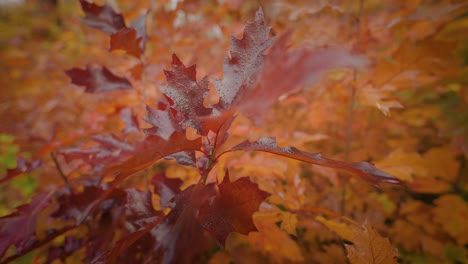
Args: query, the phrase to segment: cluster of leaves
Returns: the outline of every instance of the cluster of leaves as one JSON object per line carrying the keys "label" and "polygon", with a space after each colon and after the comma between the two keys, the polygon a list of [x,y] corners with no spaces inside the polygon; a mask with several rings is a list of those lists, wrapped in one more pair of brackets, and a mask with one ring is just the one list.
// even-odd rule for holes
{"label": "cluster of leaves", "polygon": [[[462,40],[454,38],[464,20],[447,19],[464,8],[465,4],[451,3],[442,8],[417,3],[404,5],[392,13],[380,11],[378,6],[361,7],[359,11],[347,13],[343,5],[275,2],[264,6],[275,29],[281,33],[285,16],[294,32],[285,31],[277,37],[271,37],[260,9],[254,22],[247,24],[241,38],[232,37],[229,55],[225,58],[221,78],[197,80],[197,67],[186,67],[178,56],[172,55],[171,69],[163,71],[167,85],[152,79],[170,54],[162,48],[164,30],[174,30],[173,39],[188,32],[174,29],[177,19],[194,11],[210,13],[196,5],[181,3],[173,10],[152,8],[127,24],[123,15],[108,5],[99,5],[80,0],[84,25],[106,32],[101,44],[109,43],[110,57],[99,48],[88,47],[82,51],[99,54],[98,58],[112,58],[83,68],[70,68],[70,62],[61,64],[73,84],[84,87],[91,103],[65,104],[59,98],[45,108],[89,113],[79,120],[82,126],[77,132],[55,124],[53,136],[16,137],[41,146],[35,160],[25,159],[15,150],[16,161],[11,161],[12,148],[6,148],[7,171],[0,181],[9,183],[24,172],[43,166],[44,154],[54,151],[42,174],[54,174],[64,179],[65,185],[44,190],[0,220],[0,254],[3,262],[9,262],[39,247],[45,253],[37,257],[43,261],[74,259],[90,262],[158,262],[171,263],[208,262],[312,262],[327,263],[344,261],[343,241],[350,242],[345,247],[351,263],[395,263],[398,251],[369,224],[388,235],[399,248],[404,261],[463,261],[466,257],[466,228],[464,224],[466,205],[463,199],[466,188],[461,180],[463,169],[443,139],[430,139],[435,130],[459,131],[465,124],[453,116],[453,127],[436,118],[462,108],[467,102],[462,96],[463,75],[448,48],[427,58],[428,51],[440,46],[455,47]],[[310,144],[336,156],[353,154],[353,159],[374,160],[396,178],[367,162],[345,162],[277,143],[275,138],[263,136],[259,125],[289,144],[309,150]],[[382,183],[399,184],[405,180],[410,191],[394,190],[382,192],[343,177],[323,167],[338,169],[378,186]],[[352,138],[343,132],[339,118],[353,113],[360,118],[349,122],[347,131],[353,131],[356,143],[343,149],[328,139]],[[323,85],[330,93],[314,91],[314,101],[304,100],[313,92],[300,89],[319,83],[328,71],[348,66],[354,70],[336,70]],[[346,85],[359,103],[356,109],[337,103],[346,100]],[[404,106],[395,119],[380,119],[369,105],[387,115]],[[312,16],[314,23],[331,25],[324,35],[320,27],[309,27],[302,19]],[[371,65],[361,56],[353,55],[342,46],[348,46],[372,60]],[[145,24],[154,18],[160,18],[157,32]],[[81,88],[63,94],[71,101],[78,97]],[[298,44],[297,37],[315,41],[308,47]],[[55,119],[72,123],[69,116],[62,114]],[[340,212],[354,219],[337,215],[340,202],[346,204]],[[9,132],[21,130],[21,125],[12,125]],[[439,64],[425,67],[425,59]],[[295,161],[319,165],[304,167]],[[262,210],[253,215],[265,199]],[[67,174],[62,169],[62,162],[66,162]],[[378,30],[389,24],[384,34]],[[89,31],[93,40],[99,34]],[[269,122],[273,112],[276,122]],[[455,204],[456,214],[449,211]],[[323,49],[320,44],[333,45]],[[214,71],[208,65],[204,71]]]}

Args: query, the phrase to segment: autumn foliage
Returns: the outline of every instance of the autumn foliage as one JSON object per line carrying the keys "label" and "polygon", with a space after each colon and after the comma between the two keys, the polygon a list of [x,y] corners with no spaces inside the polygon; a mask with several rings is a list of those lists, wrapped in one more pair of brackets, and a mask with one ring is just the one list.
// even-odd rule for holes
{"label": "autumn foliage", "polygon": [[462,1],[283,1],[96,1],[80,0],[73,3],[30,1],[23,5],[6,6],[0,11],[2,71],[0,107],[0,263],[380,263],[468,263],[468,187],[467,183],[468,57],[468,5]]}

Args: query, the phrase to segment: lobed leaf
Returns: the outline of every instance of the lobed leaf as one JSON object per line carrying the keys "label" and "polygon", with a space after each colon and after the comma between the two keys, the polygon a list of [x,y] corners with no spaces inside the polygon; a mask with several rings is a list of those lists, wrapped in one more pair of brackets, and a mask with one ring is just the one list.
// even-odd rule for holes
{"label": "lobed leaf", "polygon": [[176,120],[177,111],[175,109],[171,108],[165,104],[159,103],[157,109],[147,106],[146,105],[147,114],[144,120],[154,127],[148,129],[144,129],[145,134],[157,135],[161,137],[167,141],[171,135],[175,132],[183,132],[184,130]]}
{"label": "lobed leaf", "polygon": [[80,2],[82,9],[85,14],[85,18],[83,19],[83,23],[90,27],[92,27],[103,31],[109,34],[113,34],[124,28],[126,28],[124,19],[122,15],[114,11],[112,7],[106,4],[101,6],[93,3],[88,2],[85,0],[80,0]]}
{"label": "lobed leaf", "polygon": [[366,162],[359,162],[351,163],[329,159],[324,157],[319,153],[311,153],[302,151],[290,146],[284,147],[279,147],[276,142],[276,139],[272,137],[266,137],[253,142],[245,141],[237,145],[231,149],[232,151],[243,150],[251,150],[267,152],[291,158],[305,162],[321,166],[339,169],[351,173],[372,184],[377,186],[382,183],[399,184],[403,184],[399,179],[376,168],[373,164]]}
{"label": "lobed leaf", "polygon": [[193,140],[188,140],[184,134],[178,133],[173,133],[171,137],[167,140],[164,139],[158,136],[151,135],[147,136],[144,140],[136,145],[132,154],[127,160],[120,164],[113,165],[106,169],[106,173],[118,173],[120,177],[124,178],[153,164],[157,161],[165,157],[178,152],[189,150],[199,150],[201,146],[201,140],[200,138]]}
{"label": "lobed leaf", "polygon": [[83,239],[79,239],[72,236],[66,236],[62,245],[58,246],[50,247],[48,250],[47,259],[46,263],[52,263],[54,260],[59,259],[65,259],[79,249],[86,245],[86,241]]}
{"label": "lobed leaf", "polygon": [[196,65],[193,65],[187,68],[174,53],[172,59],[172,69],[164,71],[168,84],[167,86],[162,88],[163,93],[172,101],[171,107],[177,110],[177,114],[176,119],[181,120],[181,124],[183,124],[187,127],[192,127],[200,130],[198,118],[201,117],[210,115],[213,109],[207,108],[203,105],[203,102],[208,93],[208,81],[207,77],[203,78],[200,82],[196,82]]}
{"label": "lobed leaf", "polygon": [[243,99],[236,102],[236,108],[242,113],[253,120],[258,123],[266,112],[270,109],[280,96],[294,92],[307,85],[312,84],[324,76],[329,70],[340,67],[355,67],[360,68],[366,65],[366,61],[362,56],[354,55],[342,47],[331,47],[322,49],[312,50],[301,47],[294,50],[289,50],[290,31],[279,38],[271,47],[264,59],[264,64],[258,74],[258,76],[249,89],[244,89],[238,96]]}
{"label": "lobed leaf", "polygon": [[142,255],[146,250],[149,253],[154,246],[151,238],[149,232],[164,219],[161,211],[154,210],[151,197],[151,192],[147,191],[144,192],[136,189],[129,189],[125,190],[127,195],[126,208],[126,213],[125,227],[131,232],[124,235],[114,244],[112,248],[93,260],[92,263],[113,263],[117,261],[124,263],[135,263],[150,259],[150,255]]}
{"label": "lobed leaf", "polygon": [[156,250],[162,258],[161,262],[165,264],[172,263],[189,263],[200,262],[202,258],[202,253],[208,249],[210,245],[209,241],[204,234],[203,229],[197,218],[198,212],[203,203],[207,202],[209,198],[215,195],[214,184],[197,184],[191,186],[174,196],[175,205],[161,224],[156,227],[151,233],[156,242]]}
{"label": "lobed leaf", "polygon": [[180,193],[180,188],[184,182],[180,179],[176,178],[167,178],[164,173],[160,173],[153,176],[151,182],[154,187],[154,193],[160,195],[160,201],[161,207],[166,208],[174,208],[176,204],[175,203],[175,198],[178,193]]}
{"label": "lobed leaf", "polygon": [[352,264],[379,263],[383,263],[387,264],[393,263],[397,263],[398,253],[396,249],[391,245],[389,239],[381,237],[372,227],[367,225],[363,225],[362,228],[357,228],[355,231],[355,235],[353,241],[353,245],[345,245],[346,249],[348,252],[348,258]]}
{"label": "lobed leaf", "polygon": [[244,177],[232,182],[229,180],[229,176],[226,172],[223,182],[219,186],[219,192],[216,196],[211,198],[209,202],[204,204],[200,209],[199,218],[202,226],[209,232],[219,245],[224,247],[228,234],[232,232],[247,234],[252,231],[257,231],[252,219],[252,214],[257,211],[260,205],[270,194],[259,189],[257,184],[251,182],[248,177]]}
{"label": "lobed leaf", "polygon": [[31,203],[22,205],[16,208],[15,212],[9,215],[0,218],[0,259],[5,254],[7,250],[11,245],[15,245],[17,251],[21,252],[29,247],[32,243],[36,241],[36,223],[38,216],[46,207],[50,205],[50,199],[53,194],[53,191],[39,193],[33,197]]}
{"label": "lobed leaf", "polygon": [[57,199],[59,205],[56,211],[53,212],[51,216],[56,218],[60,218],[66,220],[75,220],[76,225],[82,224],[92,212],[93,212],[105,201],[121,203],[124,200],[125,194],[122,190],[112,187],[105,189],[100,185],[93,183],[88,183],[82,192],[72,192],[67,190],[60,194]]}
{"label": "lobed leaf", "polygon": [[134,112],[129,108],[125,108],[120,111],[120,119],[124,122],[125,126],[125,127],[122,131],[123,134],[126,134],[134,132],[138,132],[140,131],[140,127],[138,119]]}
{"label": "lobed leaf", "polygon": [[263,12],[261,8],[256,12],[255,21],[247,24],[244,31],[242,39],[238,39],[231,35],[231,40],[230,55],[225,58],[223,69],[224,75],[222,80],[215,80],[216,89],[221,99],[216,107],[223,110],[228,110],[240,97],[239,93],[248,88],[255,80],[259,71],[263,65],[263,52],[270,47],[274,39],[269,37],[270,27],[265,25]]}
{"label": "lobed leaf", "polygon": [[87,66],[84,70],[79,68],[73,68],[64,72],[71,78],[72,84],[80,86],[85,86],[85,92],[90,93],[95,93],[106,92],[114,90],[125,90],[133,88],[131,84],[127,79],[123,77],[119,77],[115,75],[109,70],[105,67],[93,67]]}
{"label": "lobed leaf", "polygon": [[137,37],[137,31],[133,28],[123,28],[110,36],[110,51],[119,50],[124,50],[127,54],[137,57],[135,58],[140,58],[144,51],[141,44],[142,39]]}
{"label": "lobed leaf", "polygon": [[131,28],[134,28],[136,31],[136,39],[140,39],[142,41],[139,41],[140,49],[144,52],[146,44],[148,38],[147,34],[146,25],[146,21],[147,13],[144,13],[130,23]]}

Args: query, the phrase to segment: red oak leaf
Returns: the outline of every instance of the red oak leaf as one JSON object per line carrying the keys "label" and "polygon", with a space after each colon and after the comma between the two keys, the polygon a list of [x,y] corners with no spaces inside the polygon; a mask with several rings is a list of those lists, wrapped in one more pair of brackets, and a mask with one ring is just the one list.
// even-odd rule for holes
{"label": "red oak leaf", "polygon": [[257,12],[255,22],[247,24],[242,39],[232,38],[230,57],[225,58],[224,69],[224,75],[222,80],[215,80],[216,88],[220,97],[220,102],[214,107],[221,111],[225,111],[233,107],[258,123],[264,115],[278,99],[282,95],[296,91],[304,85],[312,83],[325,74],[328,70],[339,67],[362,67],[366,62],[362,56],[352,55],[342,47],[336,47],[314,51],[304,48],[288,51],[290,33],[285,34],[273,44],[267,55],[263,55],[266,49],[270,47],[274,39],[269,37],[269,27],[264,25],[263,13],[261,9]]}
{"label": "red oak leaf", "polygon": [[82,192],[71,192],[66,189],[59,195],[57,199],[59,206],[57,210],[51,215],[52,217],[61,218],[65,220],[74,219],[76,224],[80,224],[98,207],[105,201],[109,201],[108,204],[113,203],[122,203],[126,194],[123,191],[112,186],[105,189],[101,186],[93,183],[86,183]]}
{"label": "red oak leaf", "polygon": [[143,54],[143,50],[141,44],[142,39],[137,37],[137,31],[133,28],[124,28],[111,35],[110,42],[110,51],[119,50],[123,50],[130,55],[134,56],[138,58]]}
{"label": "red oak leaf", "polygon": [[125,123],[125,127],[122,131],[123,134],[126,134],[134,132],[139,132],[140,130],[139,122],[137,117],[134,113],[130,108],[125,108],[120,111],[120,115],[121,120]]}
{"label": "red oak leaf", "polygon": [[202,253],[208,249],[210,245],[209,241],[205,235],[197,217],[199,209],[209,198],[215,195],[214,184],[202,185],[204,184],[197,184],[191,186],[175,195],[173,199],[174,201],[174,206],[163,222],[154,228],[151,233],[156,242],[156,249],[163,263],[197,263],[201,261]]}
{"label": "red oak leaf", "polygon": [[[152,229],[164,219],[162,212],[154,210],[151,198],[151,193],[148,191],[145,192],[134,189],[127,189],[126,215],[125,226],[130,232],[122,237],[114,244],[112,248],[102,255],[94,259],[92,263],[113,263],[117,261],[120,263],[140,263],[144,260],[149,260],[151,255],[151,251],[154,246],[154,242],[149,234]],[[141,252],[148,252],[148,255],[142,255]]]}
{"label": "red oak leaf", "polygon": [[101,170],[104,166],[104,165],[118,162],[122,162],[125,156],[130,154],[134,152],[134,147],[128,143],[120,139],[114,135],[106,136],[101,135],[97,135],[92,138],[99,143],[99,146],[94,146],[90,148],[85,149],[79,148],[73,148],[65,149],[60,152],[64,157],[67,162],[70,162],[71,160],[80,159],[89,164],[93,166],[93,168],[97,170]]}
{"label": "red oak leaf", "polygon": [[111,6],[107,5],[100,6],[93,3],[88,2],[84,0],[80,0],[80,2],[82,9],[85,14],[83,21],[87,26],[95,28],[103,31],[109,34],[113,34],[117,32],[122,28],[126,28],[124,19],[122,15],[115,12]]}
{"label": "red oak leaf", "polygon": [[193,140],[188,140],[184,134],[176,132],[172,134],[170,138],[166,140],[158,136],[152,135],[147,136],[146,138],[135,146],[133,151],[126,161],[120,164],[110,166],[106,171],[108,173],[119,173],[119,177],[123,180],[124,178],[153,164],[157,161],[169,155],[183,151],[192,150],[199,150],[201,146],[201,138]]}
{"label": "red oak leaf", "polygon": [[175,119],[177,114],[176,110],[167,106],[167,105],[163,103],[159,103],[157,109],[147,106],[146,105],[147,114],[144,120],[154,126],[149,129],[144,129],[146,134],[150,134],[157,135],[167,140],[175,132],[183,132],[183,129]]}
{"label": "red oak leaf", "polygon": [[187,68],[174,53],[172,57],[172,69],[164,71],[166,78],[168,82],[168,86],[162,88],[163,93],[173,102],[173,108],[177,110],[178,113],[177,120],[182,120],[182,124],[186,127],[193,127],[200,131],[201,130],[198,119],[199,117],[208,116],[213,110],[209,108],[206,108],[203,104],[203,102],[208,93],[208,78],[206,77],[199,82],[196,81],[196,65],[193,65]]}
{"label": "red oak leaf", "polygon": [[258,73],[263,65],[263,52],[273,44],[273,38],[269,37],[270,27],[265,25],[263,12],[260,8],[256,14],[255,21],[246,25],[242,39],[238,39],[233,36],[231,38],[230,56],[225,58],[223,70],[224,74],[223,79],[219,80],[215,80],[216,89],[220,97],[220,101],[217,107],[223,110],[229,109],[239,97],[239,93],[246,89],[255,82]]}
{"label": "red oak leaf", "polygon": [[109,70],[105,67],[93,67],[87,66],[86,69],[75,68],[65,71],[71,80],[73,84],[86,87],[85,92],[91,93],[108,92],[106,91],[131,89],[133,88],[130,82],[125,78],[116,76]]}
{"label": "red oak leaf", "polygon": [[76,238],[72,236],[66,236],[62,245],[55,247],[50,247],[48,250],[48,254],[46,263],[52,263],[54,260],[59,259],[64,259],[71,255],[74,252],[79,249],[86,245],[86,241],[85,240]]}
{"label": "red oak leaf", "polygon": [[334,47],[316,50],[311,50],[304,48],[300,48],[289,51],[289,41],[290,33],[286,33],[275,42],[264,59],[264,64],[255,82],[250,88],[243,91],[239,96],[240,99],[236,104],[238,110],[242,113],[256,122],[260,122],[264,113],[268,111],[278,99],[282,95],[297,91],[305,85],[313,83],[321,78],[329,70],[340,67],[356,67],[358,68],[366,66],[366,61],[362,56],[354,55],[342,47]]}
{"label": "red oak leaf", "polygon": [[131,28],[133,28],[135,29],[137,34],[136,37],[137,39],[141,39],[140,44],[140,48],[144,53],[146,43],[148,38],[147,34],[146,25],[146,18],[147,14],[145,13],[144,13],[130,23]]}
{"label": "red oak leaf", "polygon": [[232,148],[232,150],[251,150],[267,152],[291,158],[305,162],[321,166],[339,169],[350,173],[357,176],[370,183],[377,186],[381,183],[402,184],[402,182],[397,178],[378,169],[372,164],[368,162],[359,162],[351,163],[329,159],[324,157],[319,153],[308,153],[289,146],[285,147],[279,147],[276,142],[276,139],[272,137],[267,137],[254,142],[245,141]]}
{"label": "red oak leaf", "polygon": [[0,218],[0,259],[11,245],[15,245],[18,252],[21,252],[29,247],[31,243],[36,242],[36,221],[38,216],[50,203],[50,199],[53,194],[53,190],[48,192],[40,193],[33,197],[31,203],[19,206],[14,213]]}
{"label": "red oak leaf", "polygon": [[217,241],[219,245],[224,246],[227,237],[230,232],[236,232],[244,234],[257,230],[252,219],[252,214],[257,211],[259,206],[270,194],[263,191],[259,190],[257,184],[251,182],[248,177],[243,177],[231,183],[227,172],[223,181],[219,186],[219,193],[200,208],[199,219],[203,227],[210,232],[213,237]]}
{"label": "red oak leaf", "polygon": [[180,193],[180,188],[184,182],[180,179],[176,178],[167,178],[164,173],[160,173],[153,176],[151,182],[154,187],[154,192],[160,196],[160,201],[161,207],[166,208],[175,208],[175,201],[174,199],[177,194]]}

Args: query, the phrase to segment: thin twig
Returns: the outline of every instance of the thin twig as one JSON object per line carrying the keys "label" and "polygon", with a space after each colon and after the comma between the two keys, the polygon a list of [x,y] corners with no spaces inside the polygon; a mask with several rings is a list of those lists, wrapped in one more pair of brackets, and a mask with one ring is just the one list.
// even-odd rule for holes
{"label": "thin twig", "polygon": [[50,154],[53,161],[59,173],[59,174],[67,186],[70,188],[69,182],[67,177],[61,167],[61,166],[58,161],[54,152],[51,152]]}
{"label": "thin twig", "polygon": [[[356,93],[357,73],[357,69],[353,67],[353,81],[349,89],[349,98],[350,98],[348,110],[349,115],[348,116],[346,131],[345,154],[345,161],[350,161],[350,147],[352,139],[352,126],[354,118],[354,108]],[[361,20],[363,9],[364,4],[364,0],[359,0],[359,9],[356,23],[357,31],[358,36],[357,37],[356,52],[359,53],[361,45]],[[347,182],[348,178],[347,175],[342,175],[341,180],[343,185],[342,188],[341,198],[340,211],[344,215],[346,211],[346,206]]]}

